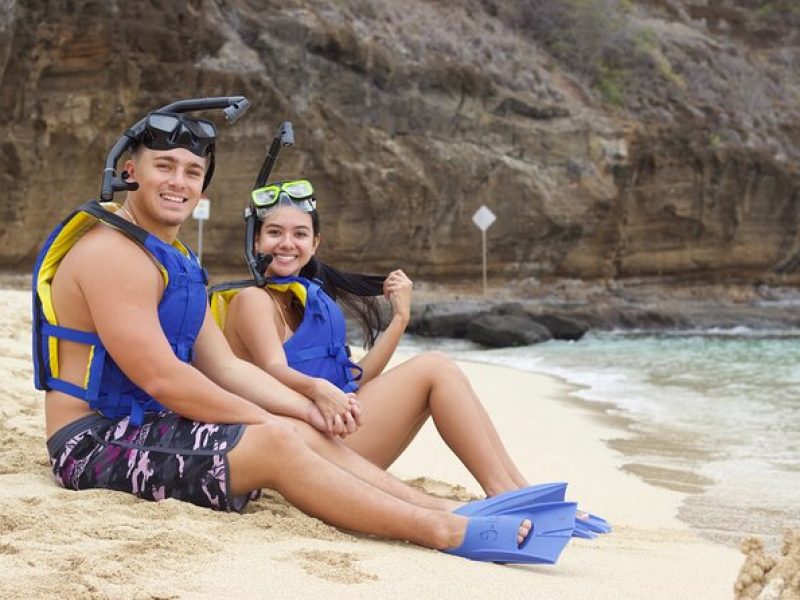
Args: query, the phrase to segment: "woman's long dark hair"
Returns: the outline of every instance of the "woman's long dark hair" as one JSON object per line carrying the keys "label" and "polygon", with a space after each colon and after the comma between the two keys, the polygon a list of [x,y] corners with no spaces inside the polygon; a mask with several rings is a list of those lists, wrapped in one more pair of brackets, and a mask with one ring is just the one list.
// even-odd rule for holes
{"label": "woman's long dark hair", "polygon": [[[344,310],[360,324],[364,335],[364,348],[371,348],[384,325],[381,311],[376,297],[383,295],[383,286],[386,276],[365,274],[342,271],[313,257],[298,274],[303,278],[320,280],[324,291],[342,306]],[[314,210],[310,213],[314,238],[321,232],[318,212]]]}
{"label": "woman's long dark hair", "polygon": [[322,282],[322,286],[326,293],[339,303],[345,311],[359,322],[363,331],[365,349],[373,346],[378,334],[384,328],[381,312],[376,297],[383,295],[383,284],[385,276],[355,273],[342,271],[313,257],[301,271],[300,276],[310,279],[316,279]]}

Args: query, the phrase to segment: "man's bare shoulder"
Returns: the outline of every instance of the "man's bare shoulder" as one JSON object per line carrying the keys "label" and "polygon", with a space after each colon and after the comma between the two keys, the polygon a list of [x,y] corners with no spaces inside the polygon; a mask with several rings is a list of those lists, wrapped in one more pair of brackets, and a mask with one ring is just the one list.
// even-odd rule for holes
{"label": "man's bare shoulder", "polygon": [[161,279],[157,269],[146,251],[136,242],[123,233],[104,224],[98,223],[82,236],[65,256],[58,272],[69,276],[82,284],[102,278],[104,284],[113,285],[137,280],[141,283],[156,282]]}
{"label": "man's bare shoulder", "polygon": [[138,244],[125,234],[103,223],[98,223],[92,227],[77,241],[72,250],[73,254],[81,254],[85,252],[92,253],[100,251],[104,253],[109,253],[124,252],[137,249]]}

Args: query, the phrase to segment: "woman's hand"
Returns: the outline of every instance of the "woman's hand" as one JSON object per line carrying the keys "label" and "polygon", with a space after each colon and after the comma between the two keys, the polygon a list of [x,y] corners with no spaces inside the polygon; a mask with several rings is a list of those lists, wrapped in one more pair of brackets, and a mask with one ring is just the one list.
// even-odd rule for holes
{"label": "woman's hand", "polygon": [[331,435],[345,436],[356,431],[361,423],[360,412],[360,406],[354,394],[345,393],[327,380],[320,378],[315,378],[309,397],[313,401],[324,424],[324,428],[318,427],[319,418],[309,422],[317,428]]}
{"label": "woman's hand", "polygon": [[363,424],[362,417],[362,411],[360,401],[355,393],[351,393],[353,392],[347,394],[350,404],[350,415],[352,416],[355,429],[348,433],[353,433]]}
{"label": "woman's hand", "polygon": [[310,402],[308,408],[306,420],[310,424],[316,429],[324,433],[328,433],[332,436],[336,436],[344,438],[358,430],[362,423],[360,402],[354,393],[345,394],[348,398],[350,409],[343,416],[339,415],[335,416],[333,420],[333,430],[330,432],[324,418],[317,404]]}
{"label": "woman's hand", "polygon": [[383,288],[384,296],[390,301],[394,315],[402,319],[404,323],[408,322],[410,318],[411,299],[413,283],[406,275],[403,271],[398,269],[390,273],[385,280]]}

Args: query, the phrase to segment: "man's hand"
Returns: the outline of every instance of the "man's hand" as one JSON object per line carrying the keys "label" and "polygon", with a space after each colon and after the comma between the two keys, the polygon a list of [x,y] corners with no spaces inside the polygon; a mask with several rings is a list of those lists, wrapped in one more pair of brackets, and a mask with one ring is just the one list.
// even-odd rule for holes
{"label": "man's hand", "polygon": [[308,422],[318,430],[333,436],[345,437],[358,430],[361,423],[361,412],[360,403],[355,394],[351,393],[345,393],[327,380],[318,378],[311,393],[311,398],[313,405],[309,407],[308,416]]}
{"label": "man's hand", "polygon": [[327,380],[320,378],[315,378],[314,383],[310,392],[310,397],[317,407],[325,422],[325,427],[324,431],[329,434],[337,435],[346,422],[346,416],[350,410],[350,404],[348,396],[338,388]]}

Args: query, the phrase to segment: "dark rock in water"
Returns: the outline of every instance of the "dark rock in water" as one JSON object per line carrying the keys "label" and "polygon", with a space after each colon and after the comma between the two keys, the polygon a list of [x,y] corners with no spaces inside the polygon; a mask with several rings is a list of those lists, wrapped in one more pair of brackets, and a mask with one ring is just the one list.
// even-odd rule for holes
{"label": "dark rock in water", "polygon": [[588,331],[589,325],[582,321],[552,314],[541,314],[530,309],[517,302],[506,302],[493,307],[489,313],[504,316],[512,316],[528,319],[545,327],[550,333],[554,339],[563,340],[578,340]]}
{"label": "dark rock in water", "polygon": [[523,306],[523,305],[518,302],[505,302],[492,307],[490,312],[493,314],[502,315],[510,315],[522,317],[528,317],[529,315]]}
{"label": "dark rock in water", "polygon": [[521,346],[534,344],[552,339],[552,336],[548,329],[525,316],[510,315],[484,314],[472,320],[469,324],[467,332],[467,338],[473,341],[487,346],[496,347]]}
{"label": "dark rock in water", "polygon": [[554,339],[575,341],[581,339],[589,329],[589,325],[582,321],[554,315],[528,315],[531,320],[543,326],[549,330]]}
{"label": "dark rock in water", "polygon": [[462,339],[466,337],[469,323],[486,310],[486,306],[475,303],[462,303],[447,303],[427,304],[419,311],[412,311],[412,317],[407,328],[408,332],[427,337],[446,337]]}
{"label": "dark rock in water", "polygon": [[683,316],[676,314],[672,314],[664,310],[636,309],[630,309],[626,311],[620,311],[617,320],[617,326],[626,329],[645,329],[649,330],[670,329],[679,329],[686,328],[688,324],[687,320]]}
{"label": "dark rock in water", "polygon": [[[429,337],[447,337],[461,339],[465,338],[492,346],[524,345],[549,339],[572,340],[580,339],[590,327],[584,321],[553,314],[542,314],[518,302],[505,302],[494,305],[485,303],[446,302],[418,305],[412,312],[411,320],[407,328],[408,333]],[[480,318],[480,322],[475,327],[476,334],[480,339],[475,339],[470,331],[471,324]],[[494,334],[482,332],[493,327],[497,330]],[[483,320],[484,317],[493,317],[497,319]],[[548,335],[543,335],[542,328],[548,331]],[[509,336],[508,331],[514,331],[515,335]],[[509,323],[517,324],[510,327]]]}

